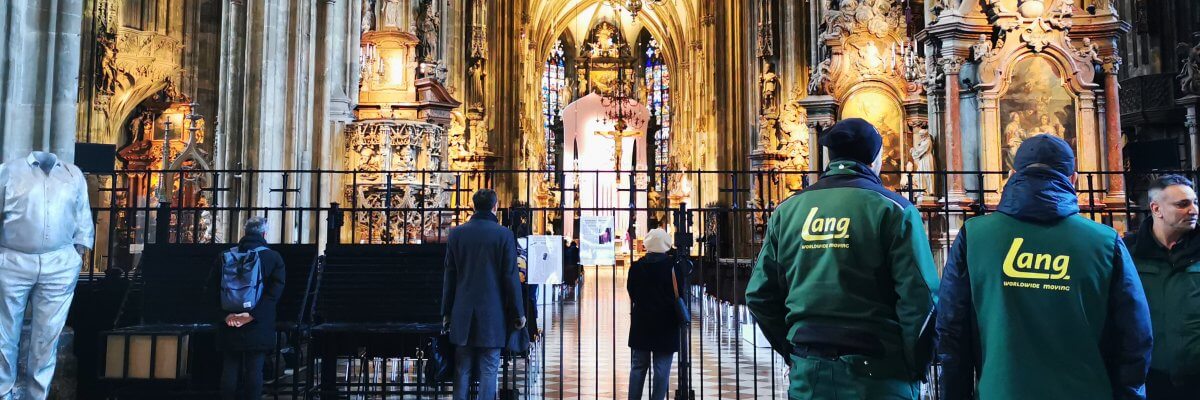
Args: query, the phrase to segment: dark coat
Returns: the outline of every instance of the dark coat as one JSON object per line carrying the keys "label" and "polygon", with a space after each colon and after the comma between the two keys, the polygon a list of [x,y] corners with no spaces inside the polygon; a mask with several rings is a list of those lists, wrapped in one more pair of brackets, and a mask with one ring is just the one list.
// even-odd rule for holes
{"label": "dark coat", "polygon": [[450,317],[450,340],[454,345],[493,348],[503,347],[512,321],[524,316],[522,293],[517,272],[516,242],[512,231],[499,224],[495,215],[489,212],[477,212],[468,222],[450,230],[445,261],[445,273],[442,303],[442,315]]}
{"label": "dark coat", "polygon": [[[284,288],[286,269],[281,255],[274,250],[269,249],[259,252],[261,259],[261,269],[264,279],[264,291],[259,302],[249,313],[254,320],[240,328],[228,327],[224,321],[229,312],[222,310],[220,302],[220,283],[223,260],[218,257],[210,275],[208,289],[215,308],[213,324],[217,325],[216,340],[217,349],[223,351],[269,351],[275,348],[275,334],[277,305]],[[240,252],[267,245],[263,236],[256,234],[248,234],[240,240],[238,246]]]}
{"label": "dark coat", "polygon": [[[1151,369],[1156,372],[1169,375],[1173,384],[1183,386],[1190,382],[1200,383],[1200,311],[1200,271],[1200,230],[1194,229],[1183,236],[1171,249],[1167,249],[1156,240],[1152,230],[1154,218],[1147,215],[1137,232],[1128,234],[1125,239],[1136,265],[1150,308],[1154,345],[1151,357]],[[1148,389],[1152,394],[1159,388],[1148,385]]]}
{"label": "dark coat", "polygon": [[[680,347],[679,329],[680,325],[675,309],[675,293],[672,289],[672,269],[675,259],[663,253],[648,253],[633,264],[628,273],[627,288],[631,301],[631,318],[628,346],[635,350],[659,352],[678,352]],[[685,294],[682,279],[677,276],[676,281],[681,284],[679,291],[681,295]],[[683,271],[676,271],[678,275]]]}

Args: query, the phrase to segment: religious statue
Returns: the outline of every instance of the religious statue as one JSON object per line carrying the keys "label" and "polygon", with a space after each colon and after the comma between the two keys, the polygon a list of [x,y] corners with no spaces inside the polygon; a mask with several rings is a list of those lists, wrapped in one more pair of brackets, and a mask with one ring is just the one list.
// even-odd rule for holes
{"label": "religious statue", "polygon": [[1200,31],[1192,35],[1197,39],[1197,43],[1189,49],[1187,43],[1179,43],[1177,46],[1177,52],[1185,55],[1180,68],[1180,72],[1177,76],[1180,81],[1181,92],[1192,94],[1200,95]]}
{"label": "religious statue", "polygon": [[490,147],[486,125],[485,121],[472,121],[470,125],[470,138],[472,142],[471,151],[475,155],[482,155],[490,152]]}
{"label": "religious statue", "polygon": [[810,77],[810,81],[808,89],[809,94],[823,94],[824,88],[830,77],[830,69],[831,59],[825,59],[813,69]]}
{"label": "religious statue", "polygon": [[759,125],[759,137],[758,144],[760,150],[775,151],[779,149],[781,144],[779,138],[779,130],[777,124],[777,120],[765,115],[760,115]]}
{"label": "religious statue", "polygon": [[807,136],[807,110],[797,101],[804,96],[800,86],[796,85],[792,92],[792,100],[788,102],[783,106],[780,118],[780,128],[786,133],[794,137],[802,132]]}
{"label": "religious statue", "polygon": [[389,27],[397,29],[401,29],[400,25],[402,20],[403,12],[400,0],[384,0],[380,21],[382,27],[387,28]]}
{"label": "religious statue", "polygon": [[923,190],[926,197],[932,196],[934,187],[934,180],[935,160],[933,152],[933,140],[927,128],[923,126],[916,126],[913,130],[913,145],[910,150],[913,166],[912,171],[916,173],[911,183],[914,189]]}
{"label": "religious statue", "polygon": [[437,56],[437,46],[440,34],[439,32],[440,22],[435,3],[431,0],[422,0],[424,12],[419,25],[420,43],[423,60],[428,61],[434,60]]}
{"label": "religious statue", "polygon": [[1080,58],[1085,60],[1096,61],[1100,60],[1099,49],[1097,45],[1089,38],[1083,38],[1081,47],[1075,50],[1076,55]]}
{"label": "religious statue", "polygon": [[473,108],[483,109],[485,101],[484,96],[484,86],[487,74],[484,67],[482,58],[475,62],[468,70],[472,80],[472,85],[470,101]]}
{"label": "religious statue", "polygon": [[776,113],[776,104],[777,100],[776,96],[778,85],[778,77],[771,69],[771,62],[763,62],[763,72],[760,79],[761,91],[761,114],[766,115],[772,115]]}
{"label": "religious statue", "polygon": [[361,34],[375,29],[375,10],[376,0],[363,0],[363,9],[361,19]]}
{"label": "religious statue", "polygon": [[989,56],[989,54],[992,50],[993,43],[988,39],[986,34],[979,34],[977,43],[971,46],[974,60],[980,61]]}
{"label": "religious statue", "polygon": [[117,50],[114,39],[107,34],[101,34],[97,36],[97,40],[100,45],[99,51],[102,52],[101,60],[100,89],[101,93],[110,94],[115,93],[119,74],[119,69],[116,64],[117,60]]}

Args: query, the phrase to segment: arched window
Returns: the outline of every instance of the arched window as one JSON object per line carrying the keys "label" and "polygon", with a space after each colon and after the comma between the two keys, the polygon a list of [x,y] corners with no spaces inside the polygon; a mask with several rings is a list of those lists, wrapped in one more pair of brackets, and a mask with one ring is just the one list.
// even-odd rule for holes
{"label": "arched window", "polygon": [[557,153],[561,150],[557,139],[561,130],[561,112],[565,105],[565,99],[567,83],[564,52],[561,39],[555,45],[545,63],[543,76],[541,84],[543,103],[543,119],[546,150],[546,155],[544,161],[544,167],[548,170],[556,170]]}
{"label": "arched window", "polygon": [[[669,146],[671,130],[670,113],[670,80],[668,68],[664,63],[656,40],[650,39],[646,47],[645,77],[646,101],[651,113],[651,128],[658,127],[653,133],[654,149],[654,164],[656,170],[667,170],[669,160]],[[656,187],[661,189],[664,184],[665,174],[656,183]]]}

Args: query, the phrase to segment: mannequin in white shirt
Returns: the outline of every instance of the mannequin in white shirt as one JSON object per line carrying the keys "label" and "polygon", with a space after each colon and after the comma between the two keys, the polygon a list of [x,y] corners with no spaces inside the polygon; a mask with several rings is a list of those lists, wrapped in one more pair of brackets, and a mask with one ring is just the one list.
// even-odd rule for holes
{"label": "mannequin in white shirt", "polygon": [[[24,158],[7,161],[0,167],[0,295],[3,299],[0,309],[0,399],[7,399],[20,391],[22,399],[46,399],[55,366],[57,342],[66,320],[85,253],[94,245],[94,230],[85,178],[76,166],[60,160],[52,153],[34,151]],[[27,306],[30,313],[31,333],[28,354],[19,354],[21,332]],[[25,357],[27,366],[21,376],[17,376],[18,357]]]}

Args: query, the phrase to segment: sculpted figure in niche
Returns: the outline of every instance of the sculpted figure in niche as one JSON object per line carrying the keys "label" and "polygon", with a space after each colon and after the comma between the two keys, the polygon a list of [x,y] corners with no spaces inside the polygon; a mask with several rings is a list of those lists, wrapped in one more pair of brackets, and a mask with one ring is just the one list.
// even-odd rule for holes
{"label": "sculpted figure in niche", "polygon": [[482,60],[478,60],[468,69],[472,79],[471,100],[472,107],[482,109],[484,104],[484,84],[486,77],[486,72],[484,69]]}
{"label": "sculpted figure in niche", "polygon": [[424,14],[420,23],[421,39],[421,43],[424,60],[431,61],[437,57],[437,46],[439,39],[440,22],[435,3],[431,0],[424,0]]}
{"label": "sculpted figure in niche", "polygon": [[916,126],[913,132],[913,147],[909,150],[912,157],[913,166],[912,170],[918,174],[914,175],[912,184],[914,189],[918,189],[923,190],[925,196],[931,196],[934,188],[934,177],[932,173],[935,168],[935,161],[933,149],[933,140],[927,128],[923,126]]}
{"label": "sculpted figure in niche", "polygon": [[116,48],[114,40],[104,34],[100,34],[96,40],[102,45],[100,50],[103,54],[101,61],[101,91],[108,94],[115,93],[118,82],[119,70],[116,64]]}
{"label": "sculpted figure in niche", "polygon": [[361,21],[361,32],[364,33],[375,29],[375,12],[376,0],[364,0]]}
{"label": "sculpted figure in niche", "polygon": [[763,62],[763,73],[760,79],[761,89],[761,106],[762,114],[769,115],[776,113],[776,95],[778,87],[778,77],[771,69],[771,62]]}
{"label": "sculpted figure in niche", "polygon": [[985,34],[980,34],[978,38],[978,42],[972,46],[972,49],[974,60],[979,61],[983,59],[988,56],[992,49],[992,44]]}
{"label": "sculpted figure in niche", "polygon": [[385,2],[382,7],[381,26],[387,28],[389,27],[399,29],[401,23],[403,10],[399,0],[384,0]]}
{"label": "sculpted figure in niche", "polygon": [[1179,43],[1177,46],[1177,53],[1186,55],[1182,62],[1180,73],[1176,76],[1180,80],[1181,90],[1185,93],[1196,94],[1200,94],[1200,32],[1193,35],[1197,39],[1197,43],[1189,49],[1187,43]]}

